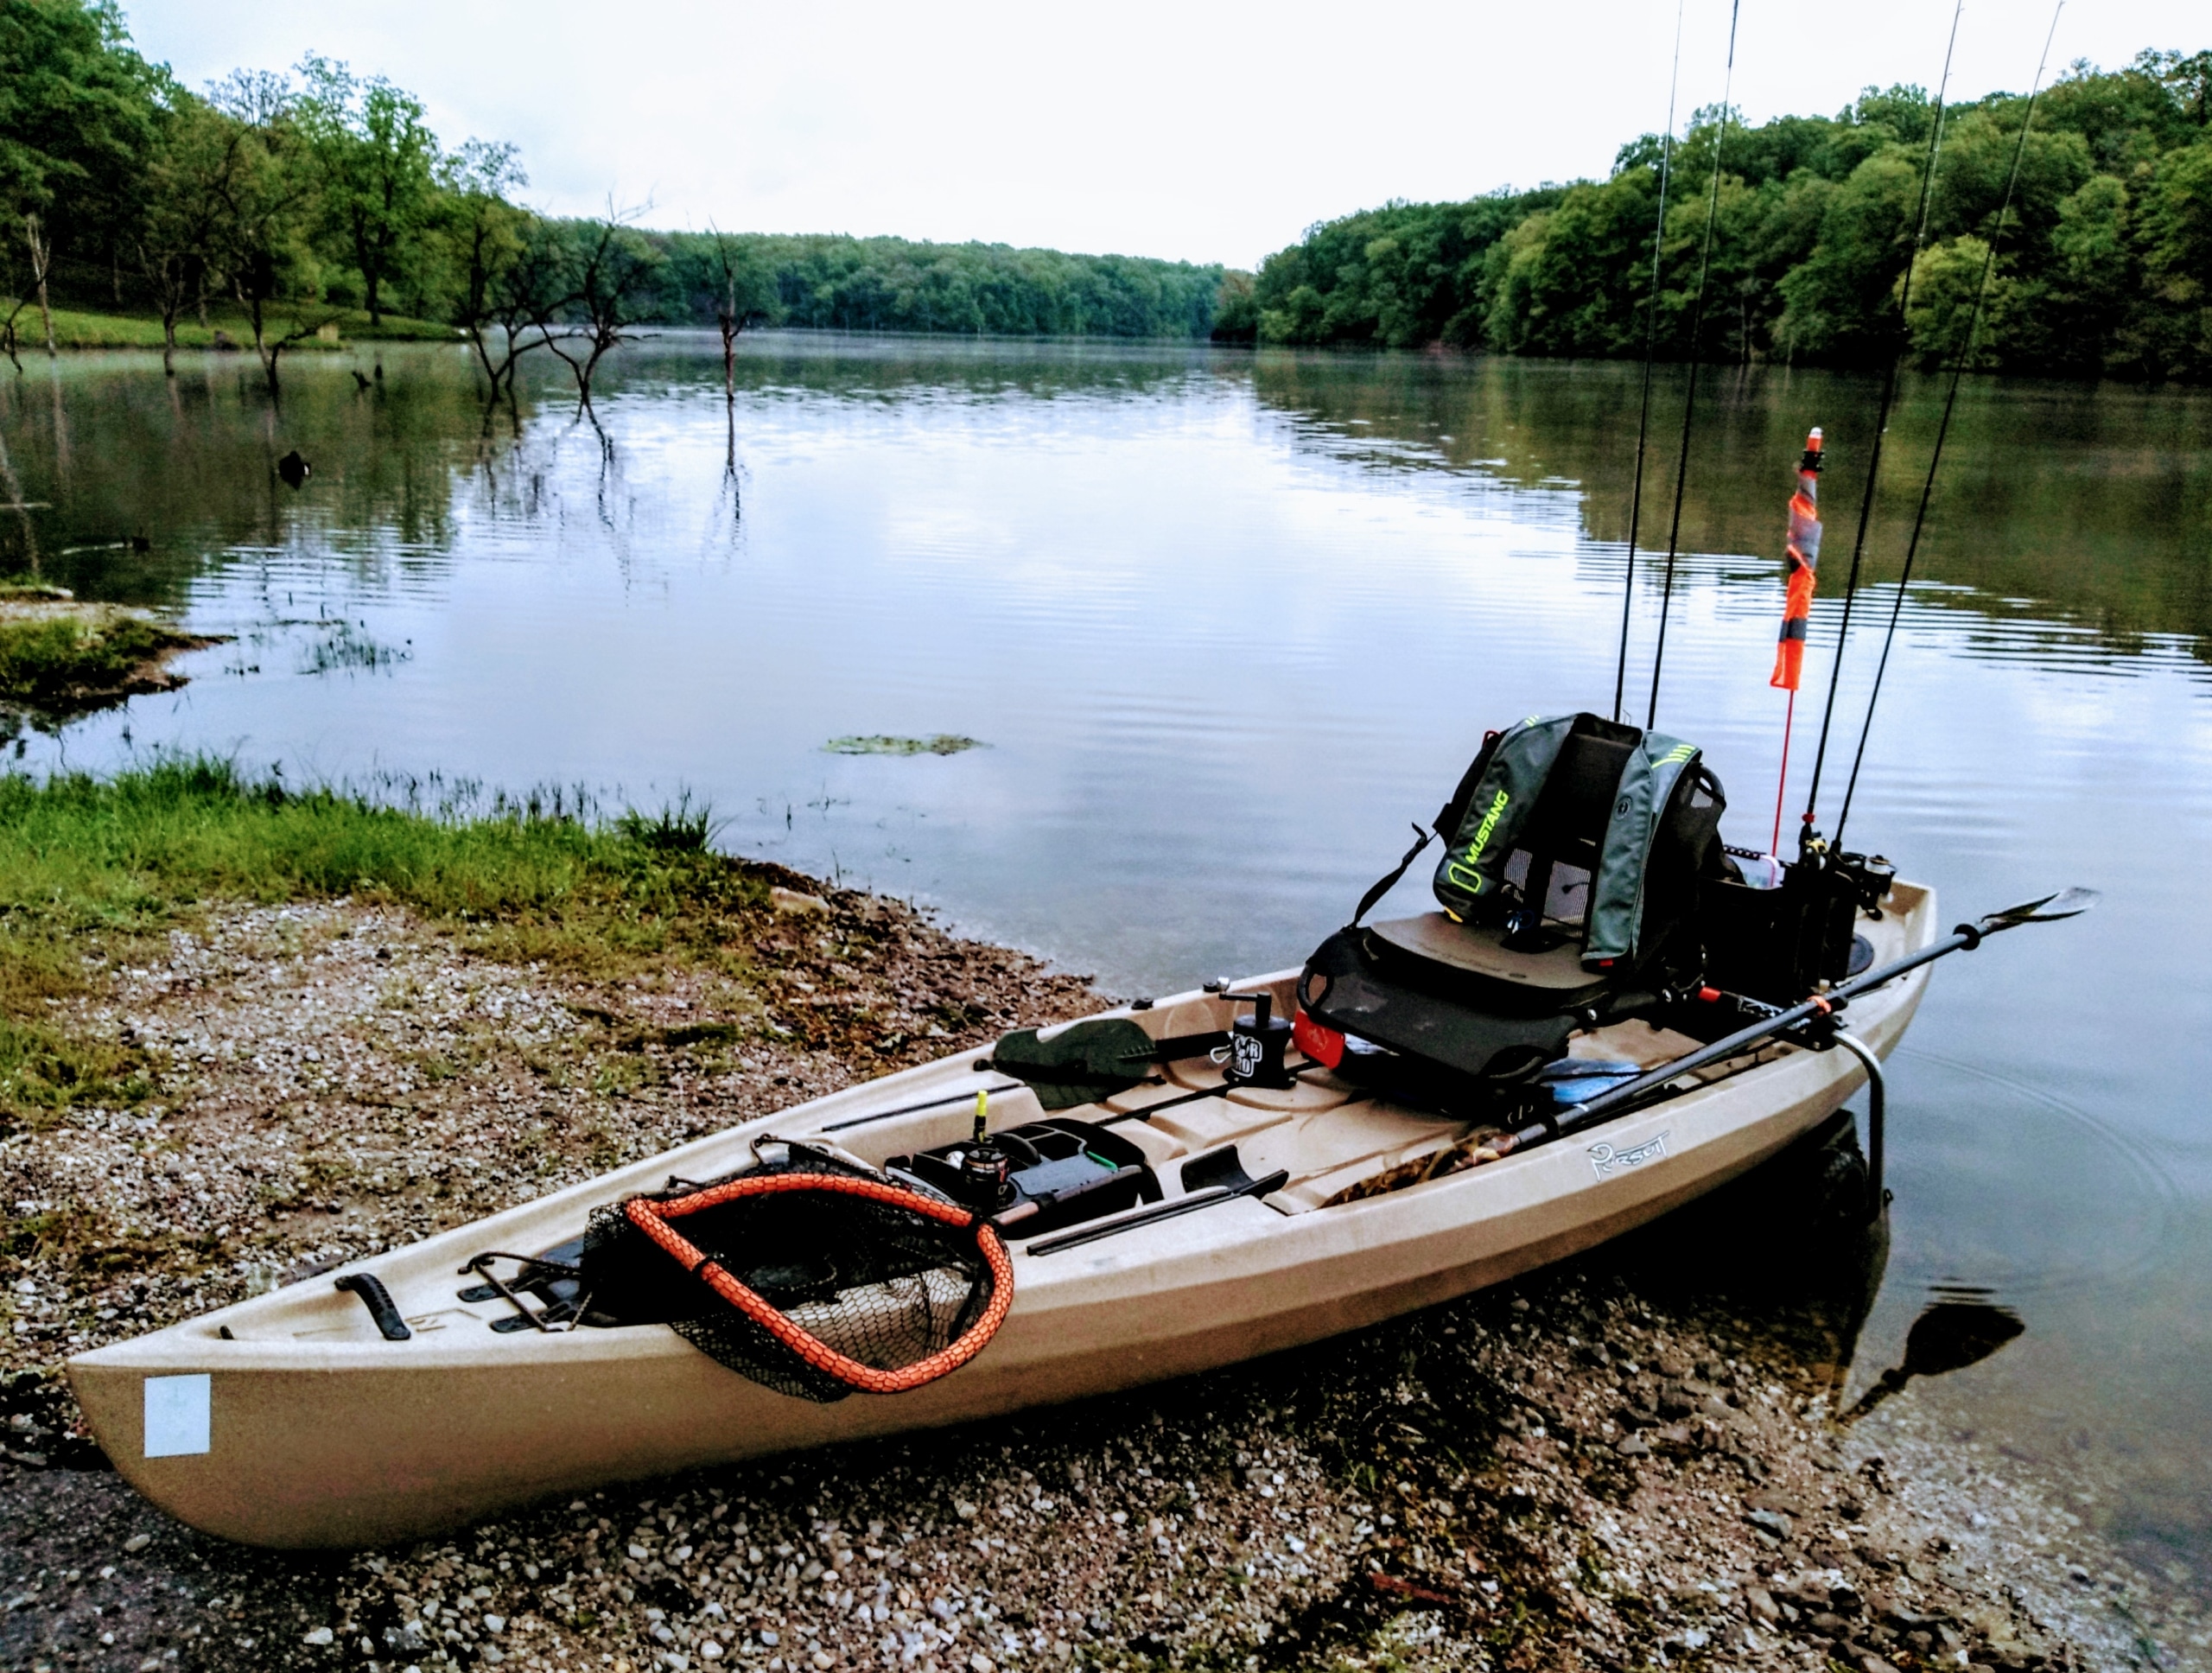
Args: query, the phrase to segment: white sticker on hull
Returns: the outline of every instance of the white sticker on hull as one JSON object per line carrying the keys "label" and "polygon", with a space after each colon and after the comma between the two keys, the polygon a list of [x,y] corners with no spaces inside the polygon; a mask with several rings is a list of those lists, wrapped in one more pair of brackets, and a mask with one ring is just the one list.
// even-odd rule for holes
{"label": "white sticker on hull", "polygon": [[1669,1133],[1663,1132],[1641,1144],[1629,1148],[1618,1148],[1610,1143],[1601,1142],[1589,1147],[1588,1153],[1597,1178],[1601,1180],[1610,1178],[1617,1172],[1633,1169],[1648,1162],[1666,1157]]}
{"label": "white sticker on hull", "polygon": [[150,1458],[209,1454],[211,1447],[211,1377],[204,1373],[148,1377],[144,1383],[143,1456]]}

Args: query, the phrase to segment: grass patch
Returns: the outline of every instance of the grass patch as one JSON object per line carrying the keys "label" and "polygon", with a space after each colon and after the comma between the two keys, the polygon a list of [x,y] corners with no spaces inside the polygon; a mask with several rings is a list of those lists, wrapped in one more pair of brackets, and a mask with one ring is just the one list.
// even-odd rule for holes
{"label": "grass patch", "polygon": [[545,961],[582,974],[615,976],[670,960],[721,968],[749,954],[767,913],[769,880],[760,869],[711,850],[706,811],[685,807],[600,825],[503,806],[487,814],[442,817],[386,807],[338,789],[291,792],[276,777],[251,779],[220,759],[176,759],[111,778],[0,776],[0,1122],[39,1122],[73,1104],[133,1103],[148,1089],[147,1063],[134,1047],[73,1040],[51,1021],[51,1002],[83,988],[87,952],[128,957],[133,947],[194,919],[204,902],[272,903],[341,896],[397,906],[453,927],[474,950],[506,959]]}
{"label": "grass patch", "polygon": [[[92,312],[58,309],[53,314],[56,347],[73,349],[115,348],[162,348],[164,338],[159,316]],[[337,341],[311,340],[295,347],[308,349],[340,347],[348,341],[391,340],[459,341],[453,326],[388,314],[373,328],[365,311],[302,304],[296,312],[309,323],[334,318],[340,332]],[[178,322],[178,347],[206,350],[224,346],[219,337],[235,348],[251,348],[251,328],[242,310],[211,308],[208,325],[202,327],[195,315]],[[20,355],[44,350],[41,326],[35,309],[27,309],[16,321]],[[293,310],[271,310],[266,328],[276,334],[289,328]]]}
{"label": "grass patch", "polygon": [[76,1204],[65,1208],[12,1218],[0,1230],[0,1278],[37,1266],[63,1265],[90,1277],[105,1278],[151,1269],[183,1256],[195,1263],[213,1256],[219,1245],[214,1234],[165,1232],[147,1235],[129,1231],[96,1208]]}
{"label": "grass patch", "polygon": [[[0,616],[0,702],[54,713],[118,697],[153,679],[162,654],[204,642],[139,614],[98,606],[77,607],[60,600],[34,601],[35,613]],[[20,588],[7,593],[8,602],[23,599]]]}
{"label": "grass patch", "polygon": [[823,746],[824,752],[853,755],[915,756],[924,754],[948,755],[985,746],[979,741],[958,735],[940,735],[922,738],[874,735],[834,738]]}

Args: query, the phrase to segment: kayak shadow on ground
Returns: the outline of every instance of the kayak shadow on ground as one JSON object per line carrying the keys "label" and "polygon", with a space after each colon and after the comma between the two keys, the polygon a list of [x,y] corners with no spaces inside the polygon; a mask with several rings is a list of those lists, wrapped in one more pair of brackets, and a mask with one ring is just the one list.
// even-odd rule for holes
{"label": "kayak shadow on ground", "polygon": [[1840,1110],[1782,1154],[1728,1184],[1594,1252],[1588,1259],[1654,1302],[1715,1306],[1757,1326],[1795,1353],[1826,1384],[1840,1422],[1854,1422],[1916,1378],[1942,1375],[1980,1363],[2022,1334],[2026,1327],[2018,1314],[1974,1288],[1938,1288],[1905,1337],[1901,1364],[1881,1372],[1853,1404],[1843,1404],[1858,1342],[1884,1281],[1891,1244],[1887,1199],[1873,1212],[1867,1166],[1853,1111]]}
{"label": "kayak shadow on ground", "polygon": [[1717,1307],[1777,1341],[1811,1370],[1839,1402],[1849,1377],[1859,1337],[1885,1277],[1891,1244],[1887,1204],[1871,1205],[1868,1171],[1853,1113],[1846,1109],[1764,1164],[1586,1256],[1592,1269],[1605,1271],[1656,1304],[1674,1307]]}

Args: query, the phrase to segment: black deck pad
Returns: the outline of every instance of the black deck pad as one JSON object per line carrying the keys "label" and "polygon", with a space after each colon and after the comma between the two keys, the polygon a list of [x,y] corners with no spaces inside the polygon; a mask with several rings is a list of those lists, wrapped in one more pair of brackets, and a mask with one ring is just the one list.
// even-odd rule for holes
{"label": "black deck pad", "polygon": [[1301,989],[1308,1014],[1325,1026],[1476,1078],[1505,1077],[1526,1072],[1562,1056],[1577,1020],[1555,1009],[1529,1014],[1491,1009],[1443,991],[1444,983],[1415,983],[1376,956],[1367,931],[1349,929],[1332,937],[1312,956]]}

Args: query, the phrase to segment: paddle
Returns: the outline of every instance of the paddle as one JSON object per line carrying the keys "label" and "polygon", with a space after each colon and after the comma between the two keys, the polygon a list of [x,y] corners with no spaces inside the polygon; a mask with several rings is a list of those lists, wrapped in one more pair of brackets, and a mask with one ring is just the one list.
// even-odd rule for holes
{"label": "paddle", "polygon": [[1488,1147],[1500,1158],[1615,1118],[1681,1076],[1738,1055],[1768,1040],[1815,1018],[1831,1015],[1852,998],[1957,951],[1974,949],[1989,936],[2027,924],[2056,921],[2080,914],[2096,904],[2101,896],[2094,889],[2072,887],[1992,913],[1906,957],[1834,985],[1827,992],[1775,1013],[1683,1057],[1654,1069],[1606,1092],[1500,1138]]}

